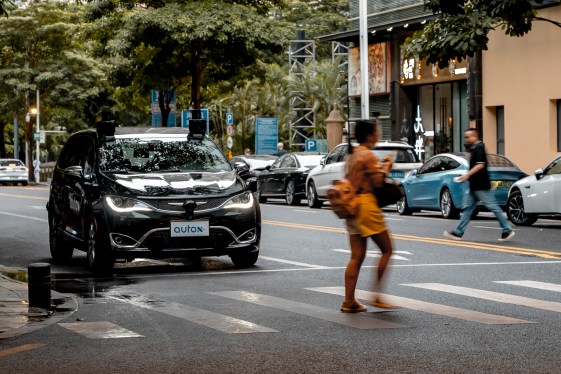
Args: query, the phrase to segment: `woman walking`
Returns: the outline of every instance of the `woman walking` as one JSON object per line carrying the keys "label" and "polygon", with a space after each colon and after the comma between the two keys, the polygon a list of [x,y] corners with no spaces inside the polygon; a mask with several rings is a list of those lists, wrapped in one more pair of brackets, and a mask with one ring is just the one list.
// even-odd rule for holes
{"label": "woman walking", "polygon": [[356,123],[355,132],[355,137],[359,145],[353,149],[349,140],[349,151],[350,155],[347,161],[347,176],[357,192],[360,207],[359,212],[356,216],[346,221],[351,249],[351,257],[345,272],[345,297],[341,308],[341,312],[350,313],[364,312],[368,309],[355,298],[355,291],[360,269],[365,258],[367,249],[367,241],[369,236],[383,253],[378,262],[376,278],[374,285],[375,296],[371,303],[374,307],[385,308],[391,308],[391,306],[383,302],[380,296],[384,274],[393,251],[392,244],[388,231],[374,193],[374,188],[382,185],[387,174],[392,168],[393,162],[388,155],[381,163],[372,150],[378,139],[378,122],[362,120]]}

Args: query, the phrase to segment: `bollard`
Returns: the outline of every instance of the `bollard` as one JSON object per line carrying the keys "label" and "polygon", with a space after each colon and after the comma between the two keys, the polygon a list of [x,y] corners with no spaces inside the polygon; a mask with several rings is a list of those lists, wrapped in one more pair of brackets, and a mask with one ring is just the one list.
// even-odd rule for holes
{"label": "bollard", "polygon": [[28,265],[28,289],[29,307],[35,307],[50,310],[51,300],[51,289],[50,264],[46,263],[33,263]]}

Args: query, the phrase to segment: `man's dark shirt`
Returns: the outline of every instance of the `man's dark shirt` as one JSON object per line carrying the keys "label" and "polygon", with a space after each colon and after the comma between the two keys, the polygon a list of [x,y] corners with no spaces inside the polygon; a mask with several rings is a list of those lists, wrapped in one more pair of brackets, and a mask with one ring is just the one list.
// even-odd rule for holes
{"label": "man's dark shirt", "polygon": [[470,184],[470,188],[472,191],[481,190],[490,190],[491,186],[488,173],[486,152],[484,142],[478,141],[472,146],[470,150],[471,154],[470,161],[470,170],[474,167],[479,163],[484,163],[484,168],[480,170],[469,178]]}

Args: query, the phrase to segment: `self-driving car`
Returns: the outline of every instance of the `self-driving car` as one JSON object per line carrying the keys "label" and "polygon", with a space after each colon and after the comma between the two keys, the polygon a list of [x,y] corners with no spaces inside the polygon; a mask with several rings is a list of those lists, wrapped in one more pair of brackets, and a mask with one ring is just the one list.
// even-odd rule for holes
{"label": "self-driving car", "polygon": [[60,154],[52,179],[47,207],[48,213],[50,250],[54,260],[67,260],[71,257],[75,248],[86,252],[89,266],[97,270],[110,270],[117,259],[152,258],[195,258],[228,255],[236,266],[252,266],[258,258],[261,229],[260,205],[254,198],[255,182],[251,185],[242,179],[213,141],[201,131],[178,128],[121,128],[102,123],[96,130],[84,130],[70,136]]}

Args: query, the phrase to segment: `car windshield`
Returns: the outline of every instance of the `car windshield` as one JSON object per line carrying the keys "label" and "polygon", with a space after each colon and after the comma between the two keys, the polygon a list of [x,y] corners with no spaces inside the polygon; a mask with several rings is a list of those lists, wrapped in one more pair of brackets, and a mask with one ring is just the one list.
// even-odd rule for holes
{"label": "car windshield", "polygon": [[137,172],[141,173],[154,172],[205,171],[209,172],[224,171],[231,171],[232,167],[217,146],[209,139],[198,140],[176,137],[144,138],[118,137],[115,141],[103,144],[100,151],[100,171],[105,172]]}
{"label": "car windshield", "polygon": [[414,153],[412,149],[408,148],[375,148],[374,151],[378,158],[382,159],[388,155],[395,153],[393,160],[394,160],[394,163],[418,163],[419,161],[416,154]]}

